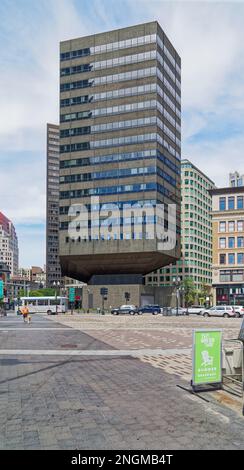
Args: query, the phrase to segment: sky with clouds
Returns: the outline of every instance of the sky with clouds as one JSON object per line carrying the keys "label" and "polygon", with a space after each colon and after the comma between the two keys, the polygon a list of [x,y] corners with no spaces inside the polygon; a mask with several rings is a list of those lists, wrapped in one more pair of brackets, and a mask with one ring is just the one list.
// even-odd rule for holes
{"label": "sky with clouds", "polygon": [[243,131],[244,115],[244,56],[243,52],[244,36],[244,1],[209,1],[119,0],[0,0],[0,40],[1,44],[0,63],[0,101],[1,105],[0,122],[0,208],[16,225],[19,241],[21,266],[43,265],[45,261],[45,210],[46,122],[58,123],[58,71],[59,41],[157,19],[182,58],[182,156],[190,159],[213,179],[220,186],[228,185],[228,172],[236,169],[244,174],[244,135]]}

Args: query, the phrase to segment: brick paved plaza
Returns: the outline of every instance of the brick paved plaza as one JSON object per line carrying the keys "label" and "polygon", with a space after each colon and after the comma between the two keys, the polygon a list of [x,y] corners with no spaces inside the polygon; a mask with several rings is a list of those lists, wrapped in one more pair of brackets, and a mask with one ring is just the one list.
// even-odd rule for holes
{"label": "brick paved plaza", "polygon": [[192,328],[223,328],[224,339],[236,338],[240,327],[241,319],[208,319],[192,317],[181,318],[157,316],[116,317],[91,314],[52,316],[33,315],[31,325],[23,324],[23,319],[11,314],[0,320],[0,449],[244,449],[244,420],[238,407],[231,408],[219,403],[215,397],[218,392],[196,396],[188,392],[191,367]]}

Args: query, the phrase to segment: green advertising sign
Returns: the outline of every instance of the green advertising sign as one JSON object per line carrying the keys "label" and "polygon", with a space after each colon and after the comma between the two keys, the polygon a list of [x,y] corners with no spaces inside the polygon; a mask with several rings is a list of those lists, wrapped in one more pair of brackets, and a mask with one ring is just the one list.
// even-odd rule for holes
{"label": "green advertising sign", "polygon": [[193,335],[193,353],[192,376],[192,384],[195,385],[218,383],[222,382],[222,330],[194,330]]}
{"label": "green advertising sign", "polygon": [[75,288],[70,287],[69,290],[69,300],[70,302],[74,302],[75,300]]}
{"label": "green advertising sign", "polygon": [[4,285],[3,280],[0,280],[0,298],[1,300],[4,296]]}

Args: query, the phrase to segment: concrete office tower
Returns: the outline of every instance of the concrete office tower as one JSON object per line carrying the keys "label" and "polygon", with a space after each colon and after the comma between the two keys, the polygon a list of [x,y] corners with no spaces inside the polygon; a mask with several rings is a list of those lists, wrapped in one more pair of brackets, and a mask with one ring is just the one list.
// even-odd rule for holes
{"label": "concrete office tower", "polygon": [[61,273],[59,258],[59,125],[47,124],[47,161],[46,198],[46,283],[47,287],[52,287],[54,281],[55,282],[60,281]]}
{"label": "concrete office tower", "polygon": [[[133,279],[176,260],[179,256],[180,209],[181,107],[181,60],[175,49],[156,21],[148,23],[62,42],[60,52],[60,259],[63,274],[88,283],[94,275],[118,275],[118,285],[125,274],[128,281],[131,274]],[[111,202],[116,204],[121,212],[127,203],[150,203],[154,206],[161,203],[177,205],[177,245],[171,249],[158,247],[157,239],[148,239],[147,229],[134,236],[133,230],[121,229],[122,212],[113,219],[114,235],[96,233],[99,219],[99,209],[103,204],[103,219],[108,215]],[[89,211],[89,226],[86,241],[80,236],[71,237],[68,232],[68,225],[72,218],[68,214],[71,204],[85,204]],[[72,212],[73,218],[82,212],[77,205]],[[142,217],[134,217],[133,225],[141,224]],[[98,201],[92,202],[90,197],[100,197]],[[148,217],[149,222],[155,225],[155,219]],[[123,218],[124,227],[128,221]]]}
{"label": "concrete office tower", "polygon": [[240,187],[232,187],[215,189],[211,191],[212,199],[213,246],[213,284],[216,304],[235,304],[244,305],[244,186]]}
{"label": "concrete office tower", "polygon": [[12,223],[1,211],[0,214],[0,262],[5,263],[8,267],[12,276],[17,275],[18,273],[18,262],[19,258],[18,241],[14,225]]}
{"label": "concrete office tower", "polygon": [[204,286],[211,288],[212,282],[212,220],[211,216],[212,206],[212,199],[209,190],[215,187],[214,182],[192,163],[185,158],[181,163],[181,217],[182,219],[181,224],[182,236],[181,241],[182,257],[175,265],[171,265],[157,271],[147,276],[146,281],[146,285],[158,285],[173,289],[173,278],[181,278],[182,281],[187,278],[192,278],[198,291]]}

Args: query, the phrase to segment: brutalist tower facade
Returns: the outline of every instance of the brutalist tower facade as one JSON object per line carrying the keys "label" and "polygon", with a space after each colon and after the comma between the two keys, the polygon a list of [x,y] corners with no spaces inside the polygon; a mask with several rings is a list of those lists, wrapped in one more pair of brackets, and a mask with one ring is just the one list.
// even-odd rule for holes
{"label": "brutalist tower facade", "polygon": [[[89,283],[97,275],[109,275],[130,276],[143,275],[175,261],[180,255],[180,169],[181,147],[181,61],[179,56],[157,21],[62,42],[60,49],[60,231],[60,259],[63,274]],[[128,222],[120,216],[127,203],[141,205],[177,204],[177,243],[173,248],[167,249],[158,248],[157,240],[149,238],[145,231],[133,236],[133,230],[122,232],[121,225]],[[71,236],[68,229],[69,223],[81,214],[80,204],[85,205],[89,213],[87,237]],[[117,228],[112,235],[102,235],[95,229],[101,206],[103,222],[116,204],[121,214],[112,221]],[[155,218],[147,218],[143,212],[141,218],[132,217],[134,226],[150,219],[150,223],[155,223]]]}

